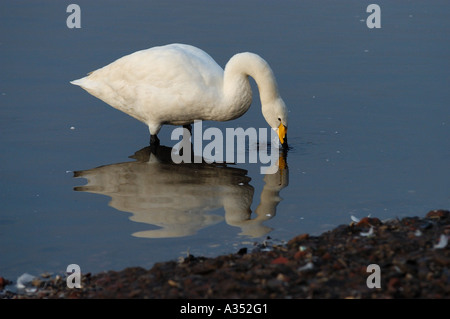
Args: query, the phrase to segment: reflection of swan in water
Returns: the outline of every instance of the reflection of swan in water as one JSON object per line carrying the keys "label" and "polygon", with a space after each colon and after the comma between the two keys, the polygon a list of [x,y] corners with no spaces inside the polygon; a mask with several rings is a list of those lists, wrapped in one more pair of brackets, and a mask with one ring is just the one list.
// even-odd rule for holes
{"label": "reflection of swan in water", "polygon": [[262,191],[260,204],[256,209],[256,217],[251,219],[251,207],[254,189],[249,183],[251,179],[243,169],[228,167],[223,164],[174,164],[171,160],[171,147],[159,146],[155,152],[150,152],[149,146],[130,156],[138,161],[108,165],[73,173],[75,177],[87,178],[88,182],[85,186],[74,187],[76,191],[83,191],[111,196],[109,205],[119,210],[132,213],[131,220],[137,222],[160,226],[160,229],[137,232],[132,236],[150,238],[179,237],[195,234],[198,230],[222,221],[223,217],[207,213],[224,206],[226,222],[230,225],[240,227],[244,236],[260,237],[272,230],[261,223],[275,216],[276,207],[281,198],[277,195],[288,183],[288,173],[282,158],[279,172],[265,176],[265,185]]}

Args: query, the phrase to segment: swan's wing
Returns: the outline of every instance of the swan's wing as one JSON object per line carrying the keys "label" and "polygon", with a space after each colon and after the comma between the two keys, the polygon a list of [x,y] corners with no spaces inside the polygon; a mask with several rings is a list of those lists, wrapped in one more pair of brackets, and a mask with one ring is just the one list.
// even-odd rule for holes
{"label": "swan's wing", "polygon": [[[174,114],[179,114],[179,110],[190,110],[195,113],[200,106],[213,104],[220,97],[223,81],[223,69],[205,52],[192,46],[180,44],[169,45],[142,50],[123,57],[102,68],[93,71],[89,76],[71,83],[81,86],[91,94],[111,105],[145,122],[147,117],[158,118],[157,109],[151,110],[152,114],[147,114],[149,105],[164,106],[164,109],[172,109]],[[164,115],[171,113],[163,111]],[[167,117],[166,121],[173,120]]]}
{"label": "swan's wing", "polygon": [[123,85],[134,86],[144,84],[158,88],[169,88],[176,87],[180,85],[187,86],[216,86],[221,84],[223,80],[223,69],[207,54],[203,51],[194,47],[186,45],[167,45],[169,46],[156,47],[136,52],[118,59],[110,64],[91,73],[89,77],[92,80],[98,80],[113,86],[116,89],[120,89]]}

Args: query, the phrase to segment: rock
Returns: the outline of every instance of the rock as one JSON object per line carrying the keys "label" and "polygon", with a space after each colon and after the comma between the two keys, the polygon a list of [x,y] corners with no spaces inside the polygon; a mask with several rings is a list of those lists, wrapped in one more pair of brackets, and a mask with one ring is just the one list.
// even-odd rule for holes
{"label": "rock", "polygon": [[355,225],[359,227],[364,226],[377,226],[382,224],[380,220],[378,218],[374,218],[364,217]]}
{"label": "rock", "polygon": [[47,279],[51,277],[51,274],[47,272],[43,273],[39,276],[45,279]]}
{"label": "rock", "polygon": [[0,277],[0,289],[2,289],[11,282],[9,282],[9,281],[2,277]]}
{"label": "rock", "polygon": [[450,215],[450,211],[446,210],[433,210],[429,212],[428,212],[426,216],[426,218],[438,218],[436,219],[447,217]]}
{"label": "rock", "polygon": [[295,237],[288,241],[287,246],[288,244],[288,247],[295,245],[298,245],[303,241],[307,240],[309,238],[309,234],[302,234]]}
{"label": "rock", "polygon": [[286,264],[289,260],[287,258],[280,256],[282,257],[275,258],[277,259],[272,260],[271,264]]}
{"label": "rock", "polygon": [[309,253],[305,250],[301,251],[297,251],[294,256],[295,261],[296,260],[299,260],[305,257],[305,256]]}
{"label": "rock", "polygon": [[42,282],[39,278],[35,277],[31,282],[31,285],[35,287],[39,287],[40,286]]}
{"label": "rock", "polygon": [[179,283],[178,283],[175,281],[171,279],[169,279],[167,283],[171,286],[174,287],[178,287],[180,286]]}
{"label": "rock", "polygon": [[238,249],[240,250],[236,253],[239,255],[243,255],[247,254],[247,248],[243,247],[245,248]]}

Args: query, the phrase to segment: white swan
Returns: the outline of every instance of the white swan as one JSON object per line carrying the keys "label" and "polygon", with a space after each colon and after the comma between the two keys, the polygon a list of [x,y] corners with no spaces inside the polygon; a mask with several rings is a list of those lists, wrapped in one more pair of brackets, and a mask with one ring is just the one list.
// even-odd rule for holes
{"label": "white swan", "polygon": [[135,52],[121,58],[104,67],[89,73],[86,77],[69,82],[80,86],[94,96],[148,125],[152,143],[160,144],[157,135],[163,124],[182,125],[189,125],[197,120],[229,121],[241,116],[249,109],[252,99],[252,90],[247,76],[253,77],[258,85],[263,115],[268,123],[277,133],[283,146],[287,146],[287,109],[279,94],[275,77],[267,62],[258,55],[246,52],[234,55],[227,64],[224,70],[205,52],[193,46],[181,44],[172,44]]}

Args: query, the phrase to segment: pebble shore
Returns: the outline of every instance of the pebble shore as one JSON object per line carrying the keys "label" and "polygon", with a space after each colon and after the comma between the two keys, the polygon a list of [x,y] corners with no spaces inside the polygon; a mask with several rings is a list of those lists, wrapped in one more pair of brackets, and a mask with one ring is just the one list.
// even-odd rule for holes
{"label": "pebble shore", "polygon": [[[378,218],[367,218],[340,226],[319,236],[300,234],[283,245],[266,243],[249,250],[244,248],[235,253],[211,258],[191,255],[180,260],[157,263],[150,270],[139,267],[127,268],[121,271],[111,271],[95,274],[82,274],[81,288],[67,288],[66,278],[46,276],[35,278],[31,285],[35,288],[23,293],[8,291],[8,284],[16,284],[0,276],[0,299],[132,299],[178,299],[182,298],[203,299],[237,298],[244,299],[288,299],[309,298],[326,299],[330,298],[391,299],[403,298],[450,299],[450,254],[448,240],[450,233],[450,212],[446,210],[432,210],[423,217],[410,217],[381,222]],[[380,288],[374,287],[377,273],[369,265],[378,266]]]}

